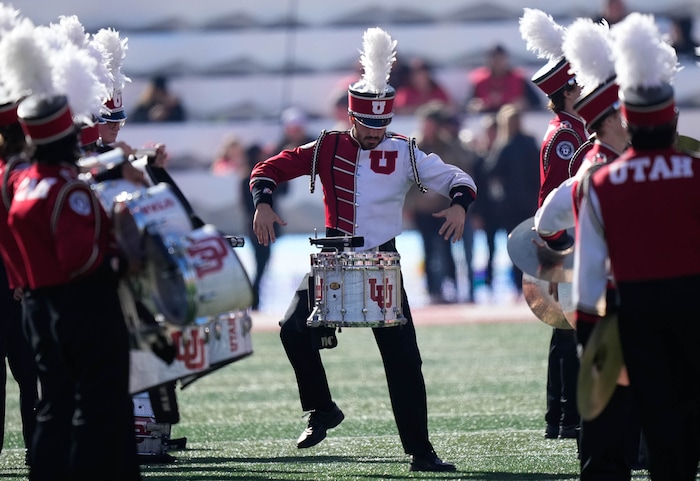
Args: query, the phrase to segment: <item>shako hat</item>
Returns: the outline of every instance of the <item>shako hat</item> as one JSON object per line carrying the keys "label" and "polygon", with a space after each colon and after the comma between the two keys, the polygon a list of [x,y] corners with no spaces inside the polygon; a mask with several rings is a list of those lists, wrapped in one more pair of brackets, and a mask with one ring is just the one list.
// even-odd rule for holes
{"label": "shako hat", "polygon": [[123,74],[122,69],[128,46],[128,38],[121,38],[119,32],[110,28],[102,28],[94,36],[94,41],[98,43],[108,54],[109,61],[107,65],[112,77],[111,97],[104,104],[106,112],[102,114],[102,118],[108,122],[119,122],[127,119],[123,101],[122,93],[126,83],[131,80]]}
{"label": "shako hat", "polygon": [[610,30],[608,24],[604,21],[599,23],[587,18],[580,18],[568,27],[565,34],[562,48],[565,55],[570,61],[571,68],[582,88],[581,96],[574,106],[574,110],[582,117],[589,126],[593,125],[608,113],[620,108],[614,61],[613,62]]}
{"label": "shako hat", "polygon": [[612,28],[613,42],[613,52],[622,103],[622,112],[628,124],[643,127],[650,127],[666,124],[675,120],[678,112],[675,102],[672,84],[673,78],[678,69],[678,60],[675,50],[662,37],[655,22],[653,15],[637,13],[632,13]]}
{"label": "shako hat", "polygon": [[389,125],[394,114],[393,108],[396,91],[388,82],[392,66],[396,59],[395,48],[398,42],[392,39],[389,34],[380,28],[376,27],[365,31],[363,37],[363,48],[360,59],[363,70],[362,78],[348,87],[348,111],[350,115],[363,125],[370,128],[384,128]]}
{"label": "shako hat", "polygon": [[570,65],[563,53],[562,48],[563,39],[566,29],[555,22],[551,16],[538,9],[525,8],[523,16],[519,20],[519,29],[522,37],[527,43],[527,49],[536,54],[538,58],[543,58],[549,61],[533,75],[531,81],[549,97],[551,97],[567,85],[573,85],[576,80],[574,74],[570,72]]}

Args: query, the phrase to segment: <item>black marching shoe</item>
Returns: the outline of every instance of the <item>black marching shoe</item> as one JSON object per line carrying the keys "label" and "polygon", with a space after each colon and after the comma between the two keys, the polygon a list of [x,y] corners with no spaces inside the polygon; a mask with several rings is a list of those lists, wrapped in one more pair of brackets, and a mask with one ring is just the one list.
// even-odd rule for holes
{"label": "black marching shoe", "polygon": [[412,455],[410,465],[410,471],[421,471],[444,472],[452,472],[456,471],[456,466],[450,463],[444,462],[440,459],[434,451],[429,452],[421,455]]}
{"label": "black marching shoe", "polygon": [[325,439],[328,429],[336,428],[344,419],[344,413],[334,404],[332,409],[327,411],[316,410],[309,412],[308,424],[306,428],[301,434],[297,441],[297,448],[308,448],[316,445]]}
{"label": "black marching shoe", "polygon": [[563,425],[558,436],[562,439],[574,439],[578,438],[580,429],[578,425],[574,424],[569,425]]}
{"label": "black marching shoe", "polygon": [[547,439],[557,439],[559,435],[560,427],[557,425],[547,424],[545,431],[544,437]]}

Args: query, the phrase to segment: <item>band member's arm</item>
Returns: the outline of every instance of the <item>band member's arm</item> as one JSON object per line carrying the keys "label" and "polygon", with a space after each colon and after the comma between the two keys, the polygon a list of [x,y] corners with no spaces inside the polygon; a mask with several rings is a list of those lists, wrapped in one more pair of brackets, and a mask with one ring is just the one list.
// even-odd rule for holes
{"label": "band member's arm", "polygon": [[566,229],[574,228],[575,224],[575,220],[572,197],[572,189],[575,184],[575,179],[568,179],[557,188],[552,191],[546,198],[543,204],[536,212],[534,218],[535,229],[539,235],[552,249],[561,250],[568,248],[573,244],[573,238],[566,233]]}
{"label": "band member's arm", "polygon": [[574,257],[573,301],[576,309],[577,331],[579,343],[585,346],[592,331],[602,314],[597,308],[598,300],[605,295],[608,281],[608,250],[602,229],[603,224],[599,212],[597,197],[593,189],[589,189],[581,204]]}

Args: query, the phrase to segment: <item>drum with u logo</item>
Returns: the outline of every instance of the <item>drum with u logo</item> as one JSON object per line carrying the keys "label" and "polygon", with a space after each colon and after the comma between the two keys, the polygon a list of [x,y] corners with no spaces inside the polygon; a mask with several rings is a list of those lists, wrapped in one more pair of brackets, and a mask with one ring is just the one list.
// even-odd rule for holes
{"label": "drum with u logo", "polygon": [[210,224],[183,234],[162,234],[150,229],[144,237],[145,263],[138,285],[140,289],[136,296],[153,312],[161,313],[165,321],[181,326],[193,323],[199,318],[215,317],[221,313],[249,308],[252,304],[253,298],[252,286],[245,270],[229,241]]}
{"label": "drum with u logo", "polygon": [[402,325],[406,320],[401,311],[401,290],[402,285],[399,254],[390,252],[323,252],[311,255],[314,306],[311,314],[307,320],[307,325],[314,327],[322,326],[333,327],[388,327]]}

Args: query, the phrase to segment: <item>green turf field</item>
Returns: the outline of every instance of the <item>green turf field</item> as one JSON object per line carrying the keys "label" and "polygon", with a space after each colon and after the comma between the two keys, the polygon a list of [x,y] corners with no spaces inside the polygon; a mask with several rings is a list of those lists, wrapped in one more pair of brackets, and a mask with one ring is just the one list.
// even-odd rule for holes
{"label": "green turf field", "polygon": [[[174,464],[144,465],[143,478],[151,480],[350,480],[454,479],[471,480],[575,480],[578,472],[575,440],[544,440],[546,358],[551,330],[539,322],[526,323],[417,327],[428,391],[430,434],[438,455],[458,465],[456,474],[408,473],[408,457],[402,451],[392,416],[381,361],[369,328],[345,329],[339,336],[339,347],[323,352],[333,396],[346,415],[345,422],[330,432],[328,438],[316,447],[298,451],[294,441],[306,425],[300,409],[293,373],[287,361],[276,332],[253,332],[253,355],[215,372],[178,393],[182,422],[173,426],[172,437],[187,436],[187,450],[171,452],[177,460]],[[26,479],[21,444],[16,385],[10,379],[5,447],[0,459],[0,480]],[[633,479],[649,479],[641,472]]]}

